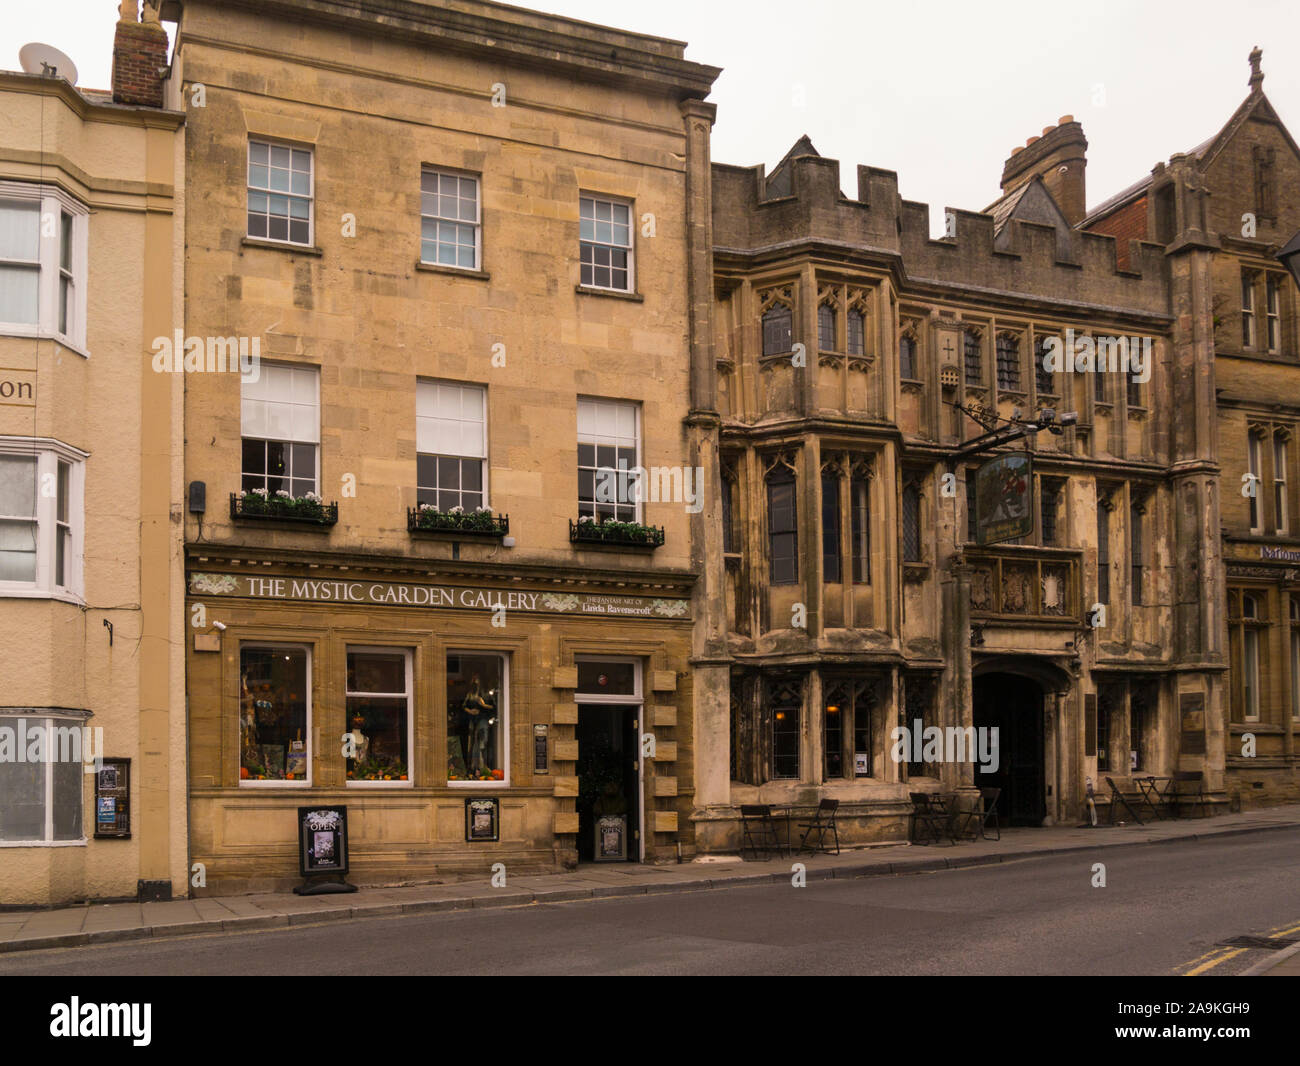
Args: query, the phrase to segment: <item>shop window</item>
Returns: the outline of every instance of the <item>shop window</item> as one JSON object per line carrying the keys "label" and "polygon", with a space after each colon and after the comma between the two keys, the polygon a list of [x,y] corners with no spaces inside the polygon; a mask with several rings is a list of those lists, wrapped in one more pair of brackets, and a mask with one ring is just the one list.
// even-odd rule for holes
{"label": "shop window", "polygon": [[836,584],[842,582],[840,506],[840,482],[838,471],[823,471],[822,482],[822,513],[823,579],[825,583]]}
{"label": "shop window", "polygon": [[319,370],[315,367],[264,363],[256,381],[243,380],[241,386],[242,463],[241,484],[243,491],[300,499],[317,492],[319,439]]}
{"label": "shop window", "polygon": [[240,648],[240,785],[292,782],[304,786],[310,782],[311,697],[310,649],[295,645],[245,645]]}
{"label": "shop window", "polygon": [[874,767],[874,730],[875,688],[871,681],[828,681],[823,710],[824,776],[826,780],[864,778],[873,776]]}
{"label": "shop window", "polygon": [[762,316],[762,355],[784,354],[792,351],[792,310],[788,305],[777,303],[767,310]]}
{"label": "shop window", "polygon": [[800,777],[801,687],[797,682],[771,682],[769,686],[769,711],[771,718],[771,778],[777,780],[796,780]]}
{"label": "shop window", "polygon": [[796,485],[794,471],[779,461],[767,478],[770,579],[772,585],[785,585],[796,584],[798,580],[798,551]]}
{"label": "shop window", "polygon": [[850,309],[847,314],[847,324],[848,354],[860,356],[865,354],[865,316],[860,310]]}
{"label": "shop window", "polygon": [[[83,538],[84,454],[49,439],[0,437],[0,596],[79,598],[83,591]],[[44,485],[54,491],[42,491]]]}
{"label": "shop window", "polygon": [[411,781],[411,654],[406,650],[348,648],[345,689],[346,715],[355,754],[345,761],[349,784],[400,783]]}
{"label": "shop window", "polygon": [[[925,729],[934,724],[935,683],[933,679],[924,675],[905,675],[904,679],[906,712],[904,724],[914,738],[918,730],[923,737]],[[924,776],[936,771],[932,764],[914,762],[908,761],[908,777]],[[914,741],[909,745],[908,752],[914,751],[916,746]]]}
{"label": "shop window", "polygon": [[477,782],[504,782],[506,778],[506,721],[508,713],[508,667],[506,656],[485,652],[451,652],[446,657],[448,736],[448,780],[452,783]]}
{"label": "shop window", "polygon": [[255,140],[250,140],[249,145],[247,200],[248,237],[302,245],[311,245],[313,181],[312,152],[307,149]]}
{"label": "shop window", "polygon": [[487,391],[483,386],[441,381],[419,380],[416,385],[417,471],[417,503],[444,513],[469,512],[488,507],[487,478]]}
{"label": "shop window", "polygon": [[[52,186],[0,181],[0,334],[55,336],[76,349],[83,349],[86,341],[86,288],[88,246],[88,209]],[[57,220],[57,224],[43,225],[42,219]]]}
{"label": "shop window", "polygon": [[827,781],[845,777],[845,721],[849,706],[849,697],[846,684],[837,684],[827,690],[823,707],[823,731],[824,777]]}
{"label": "shop window", "polygon": [[580,279],[583,286],[630,292],[633,288],[633,243],[631,222],[632,206],[628,202],[592,196],[580,196]]}
{"label": "shop window", "polygon": [[479,179],[470,175],[424,168],[421,175],[421,262],[470,270],[480,270],[481,248],[481,229]]}
{"label": "shop window", "polygon": [[1106,696],[1106,688],[1102,687],[1098,694],[1097,733],[1096,749],[1097,767],[1099,774],[1106,773],[1111,769],[1110,752],[1111,736],[1110,723],[1112,707],[1112,700]]}
{"label": "shop window", "polygon": [[93,736],[88,737],[84,718],[58,717],[0,716],[0,736],[4,736],[11,754],[22,744],[23,761],[11,755],[0,760],[0,842],[42,844],[65,842],[83,843],[83,781],[86,777],[87,740],[93,746]]}
{"label": "shop window", "polygon": [[1149,726],[1155,711],[1155,693],[1151,685],[1135,683],[1130,686],[1129,699],[1130,743],[1130,771],[1137,771],[1147,768],[1149,757],[1147,746]]}
{"label": "shop window", "polygon": [[836,315],[835,308],[827,304],[818,307],[818,331],[819,347],[821,351],[830,352],[837,351],[837,344]]}

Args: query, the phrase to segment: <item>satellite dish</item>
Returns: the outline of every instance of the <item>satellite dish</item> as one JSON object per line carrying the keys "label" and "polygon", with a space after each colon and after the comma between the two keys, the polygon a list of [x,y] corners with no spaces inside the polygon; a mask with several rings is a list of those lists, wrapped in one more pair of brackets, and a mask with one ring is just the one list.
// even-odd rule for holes
{"label": "satellite dish", "polygon": [[25,72],[32,74],[62,77],[71,84],[76,85],[78,73],[74,63],[67,55],[52,46],[36,42],[23,45],[19,53],[20,64]]}

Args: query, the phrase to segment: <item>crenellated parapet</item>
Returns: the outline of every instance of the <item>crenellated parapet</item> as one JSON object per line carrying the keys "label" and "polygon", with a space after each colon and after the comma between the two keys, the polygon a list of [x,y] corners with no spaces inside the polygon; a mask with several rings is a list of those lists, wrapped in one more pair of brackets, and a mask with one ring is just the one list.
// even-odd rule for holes
{"label": "crenellated parapet", "polygon": [[713,166],[714,247],[720,256],[735,254],[758,261],[787,254],[798,245],[815,245],[833,255],[892,267],[902,288],[940,286],[1053,303],[1111,307],[1131,313],[1166,314],[1168,306],[1168,273],[1163,248],[1154,243],[1134,241],[1126,268],[1121,268],[1116,238],[1016,217],[953,209],[946,213],[946,236],[931,238],[929,205],[900,198],[896,172],[859,165],[856,199],[843,195],[838,161],[821,157],[804,137],[769,175],[764,167]]}

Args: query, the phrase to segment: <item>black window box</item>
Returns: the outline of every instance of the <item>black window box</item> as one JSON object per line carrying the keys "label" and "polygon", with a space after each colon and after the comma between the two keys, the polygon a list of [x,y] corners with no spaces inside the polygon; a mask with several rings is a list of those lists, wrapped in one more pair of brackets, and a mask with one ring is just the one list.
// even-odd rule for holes
{"label": "black window box", "polygon": [[509,534],[509,515],[479,515],[472,513],[454,515],[438,512],[420,512],[418,508],[408,508],[408,532],[414,534],[499,539]]}
{"label": "black window box", "polygon": [[250,503],[250,497],[241,498],[233,492],[230,496],[230,511],[232,519],[280,522],[317,526],[332,526],[338,523],[338,502],[327,504],[315,504],[300,502],[293,503],[272,497],[257,503]]}
{"label": "black window box", "polygon": [[663,527],[650,527],[642,526],[628,530],[625,523],[614,523],[576,522],[570,519],[570,540],[572,544],[656,549],[665,543],[665,531]]}

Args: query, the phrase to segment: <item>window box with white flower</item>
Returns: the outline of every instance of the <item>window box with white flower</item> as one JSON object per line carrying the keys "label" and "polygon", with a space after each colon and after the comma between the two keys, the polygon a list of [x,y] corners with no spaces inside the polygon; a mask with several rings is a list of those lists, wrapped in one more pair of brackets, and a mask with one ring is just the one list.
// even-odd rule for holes
{"label": "window box with white flower", "polygon": [[646,526],[636,522],[608,520],[599,521],[583,514],[576,522],[570,521],[570,541],[574,544],[584,545],[655,549],[665,544],[665,529],[661,527]]}
{"label": "window box with white flower", "polygon": [[490,509],[483,507],[468,509],[456,505],[447,511],[442,511],[430,504],[421,504],[415,508],[408,509],[408,531],[414,534],[447,535],[492,538],[500,538],[509,534],[509,519],[507,515],[494,515]]}
{"label": "window box with white flower", "polygon": [[309,492],[302,496],[294,496],[284,489],[271,494],[265,489],[254,489],[231,494],[231,519],[262,519],[303,523],[324,526],[334,526],[338,520],[338,503],[326,504],[318,494]]}

